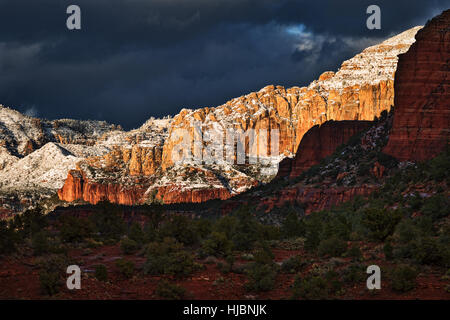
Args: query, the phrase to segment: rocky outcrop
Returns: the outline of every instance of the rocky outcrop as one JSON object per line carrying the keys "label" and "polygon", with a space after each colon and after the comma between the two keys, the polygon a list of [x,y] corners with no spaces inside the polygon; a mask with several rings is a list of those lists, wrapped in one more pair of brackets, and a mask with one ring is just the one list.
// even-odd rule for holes
{"label": "rocky outcrop", "polygon": [[442,151],[449,142],[450,133],[450,11],[449,9],[427,23],[425,27],[417,33],[415,42],[407,53],[400,56],[395,83],[395,114],[393,126],[389,137],[389,141],[384,151],[402,161],[407,160],[422,161],[432,158]]}
{"label": "rocky outcrop", "polygon": [[109,124],[103,121],[84,121],[67,119],[55,120],[47,120],[30,117],[23,114],[15,110],[0,105],[0,145],[8,150],[11,155],[20,157],[25,156],[40,148],[50,142],[66,144],[76,144],[88,146],[93,146],[105,133],[115,130],[121,131],[120,126]]}
{"label": "rocky outcrop", "polygon": [[342,144],[347,142],[351,137],[368,128],[374,122],[368,121],[329,121],[320,126],[318,125],[311,128],[304,136],[300,144],[296,155],[294,159],[284,160],[280,163],[280,168],[277,177],[289,176],[291,178],[298,177],[304,171],[314,165],[318,164],[321,160],[330,155]]}
{"label": "rocky outcrop", "polygon": [[165,204],[180,203],[199,203],[207,201],[213,199],[217,199],[224,200],[229,199],[232,195],[228,189],[224,188],[213,188],[207,189],[203,188],[195,189],[183,189],[176,185],[171,186],[159,187],[156,195],[156,199],[161,201]]}
{"label": "rocky outcrop", "polygon": [[367,197],[368,195],[378,188],[374,186],[364,185],[363,186],[347,187],[335,187],[331,188],[323,187],[319,188],[309,187],[295,187],[283,189],[278,193],[276,197],[270,197],[262,199],[259,203],[258,209],[264,209],[266,213],[271,211],[276,207],[282,207],[288,204],[292,204],[301,203],[304,208],[306,214],[313,212],[332,208],[332,207],[344,202],[350,201],[356,196],[360,196]]}
{"label": "rocky outcrop", "polygon": [[145,192],[145,188],[138,188],[138,183],[134,186],[127,188],[119,184],[109,183],[97,183],[89,181],[81,170],[70,170],[64,186],[58,191],[58,198],[71,202],[77,200],[82,200],[90,203],[95,204],[101,201],[107,201],[114,203],[128,205],[139,204]]}

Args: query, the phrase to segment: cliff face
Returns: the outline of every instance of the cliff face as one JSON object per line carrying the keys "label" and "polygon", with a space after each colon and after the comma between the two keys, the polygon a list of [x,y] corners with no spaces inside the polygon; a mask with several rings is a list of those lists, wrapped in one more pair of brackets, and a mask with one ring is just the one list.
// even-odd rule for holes
{"label": "cliff face", "polygon": [[146,189],[139,188],[138,185],[127,188],[119,184],[108,183],[106,184],[93,183],[86,178],[82,170],[70,170],[64,186],[58,191],[58,197],[61,199],[65,199],[70,202],[78,200],[82,200],[90,203],[95,204],[101,201],[107,201],[114,203],[128,205],[139,203]]}
{"label": "cliff face", "polygon": [[301,175],[300,174],[304,171],[312,166],[317,164],[324,158],[332,154],[336,149],[340,145],[347,142],[349,138],[369,127],[374,122],[368,121],[329,121],[320,126],[317,125],[311,128],[304,136],[300,143],[296,156],[292,159],[286,159],[281,162],[279,172],[277,177],[289,176],[291,179]]}
{"label": "cliff face", "polygon": [[400,56],[395,85],[395,104],[396,108],[393,127],[389,137],[389,141],[384,151],[400,160],[425,160],[436,156],[448,143],[450,136],[450,10],[447,10],[427,23],[425,27],[417,33],[415,42],[407,53]]}
{"label": "cliff face", "polygon": [[271,197],[262,199],[259,204],[258,209],[263,209],[268,213],[276,207],[282,207],[289,204],[301,203],[304,209],[306,214],[317,211],[325,210],[344,202],[350,201],[356,196],[368,197],[371,193],[377,189],[377,187],[368,185],[360,185],[362,186],[346,187],[335,187],[331,188],[325,187],[321,188],[307,187],[295,187],[282,189],[278,197],[274,198]]}

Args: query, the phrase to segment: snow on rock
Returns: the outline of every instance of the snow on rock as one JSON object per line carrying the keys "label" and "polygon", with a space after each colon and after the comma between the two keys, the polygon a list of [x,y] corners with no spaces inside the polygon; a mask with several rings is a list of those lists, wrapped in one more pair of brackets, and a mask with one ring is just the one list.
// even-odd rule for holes
{"label": "snow on rock", "polygon": [[0,172],[0,191],[10,191],[36,189],[37,191],[42,188],[56,190],[62,187],[67,176],[69,170],[76,168],[76,163],[87,156],[106,152],[109,149],[96,147],[76,145],[63,145],[50,142],[39,149],[10,165]]}

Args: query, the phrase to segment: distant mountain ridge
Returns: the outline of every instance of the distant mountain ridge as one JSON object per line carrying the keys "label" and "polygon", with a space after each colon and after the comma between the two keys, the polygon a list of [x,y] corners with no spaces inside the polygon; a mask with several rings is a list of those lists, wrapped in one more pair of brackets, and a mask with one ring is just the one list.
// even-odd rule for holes
{"label": "distant mountain ridge", "polygon": [[[192,110],[184,109],[173,118],[150,119],[140,128],[126,132],[117,126],[98,121],[57,120],[51,121],[28,117],[8,108],[0,107],[0,179],[0,197],[6,198],[15,194],[18,200],[25,194],[44,192],[47,198],[58,194],[60,201],[87,201],[93,203],[103,200],[125,204],[134,204],[161,201],[165,203],[190,202],[200,202],[216,198],[226,199],[261,183],[270,181],[277,172],[279,162],[286,157],[293,157],[304,134],[312,127],[330,120],[372,120],[385,110],[389,112],[394,100],[394,76],[399,55],[407,51],[420,27],[415,27],[372,47],[366,49],[355,57],[344,62],[337,72],[325,72],[307,87],[295,87],[287,89],[280,86],[268,86],[258,91],[229,101],[222,106]],[[190,139],[194,141],[194,123],[200,126],[202,132],[211,131],[213,141],[215,132],[229,128],[248,130],[279,130],[279,154],[269,154],[269,164],[239,165],[225,163],[207,164],[174,164],[171,158],[178,141],[173,133],[179,128],[191,133]],[[32,155],[44,147],[53,152],[42,152],[59,164],[68,163],[55,169],[45,169]],[[31,164],[34,171],[41,173],[28,181],[24,178]],[[68,177],[62,187],[61,175]],[[74,151],[75,146],[81,146],[78,151]]]}

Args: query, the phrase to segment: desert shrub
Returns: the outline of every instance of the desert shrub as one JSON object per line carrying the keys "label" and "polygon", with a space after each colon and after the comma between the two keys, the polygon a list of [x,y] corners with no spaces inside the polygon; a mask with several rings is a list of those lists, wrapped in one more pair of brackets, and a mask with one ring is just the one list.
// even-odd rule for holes
{"label": "desert shrub", "polygon": [[53,295],[59,292],[59,290],[63,282],[63,276],[65,273],[65,269],[70,264],[67,260],[66,256],[60,255],[52,255],[48,257],[41,259],[37,263],[40,269],[39,274],[39,278],[41,289],[44,294]]}
{"label": "desert shrub", "polygon": [[394,231],[396,226],[402,218],[402,213],[398,210],[389,210],[377,208],[371,207],[373,208],[368,208],[363,211],[363,215],[362,222],[363,226],[368,230],[370,238],[377,241],[384,241],[388,236],[392,235]]}
{"label": "desert shrub", "polygon": [[336,237],[332,237],[321,241],[319,245],[318,250],[319,255],[323,256],[328,255],[333,257],[337,257],[342,256],[342,255],[347,249],[347,242]]}
{"label": "desert shrub", "polygon": [[104,239],[113,239],[117,241],[121,238],[124,234],[126,230],[126,226],[122,218],[117,206],[106,202],[102,202],[97,204],[98,209],[94,214],[89,217],[89,219],[92,223],[96,232]]}
{"label": "desert shrub", "polygon": [[448,179],[450,170],[450,149],[448,146],[447,149],[439,155],[433,159],[429,161],[428,166],[428,170],[431,178],[439,182]]}
{"label": "desert shrub", "polygon": [[120,242],[120,246],[123,253],[128,255],[131,254],[135,253],[139,248],[139,246],[137,242],[127,237],[124,237]]}
{"label": "desert shrub", "polygon": [[275,284],[276,272],[274,266],[267,264],[251,263],[246,272],[248,278],[248,282],[246,284],[246,289],[250,291],[267,291],[272,290]]}
{"label": "desert shrub", "polygon": [[41,289],[44,293],[49,295],[53,295],[59,292],[59,289],[62,283],[61,276],[62,275],[53,272],[49,272],[45,270],[39,272],[39,278]]}
{"label": "desert shrub", "polygon": [[173,215],[170,219],[163,222],[159,230],[159,235],[161,239],[168,237],[171,237],[175,239],[179,242],[187,246],[193,245],[199,240],[196,232],[196,228],[195,224],[193,220],[187,217],[179,215]]}
{"label": "desert shrub", "polygon": [[303,278],[297,276],[294,281],[292,289],[292,298],[295,299],[301,298],[309,300],[319,300],[326,299],[329,294],[329,290],[327,282],[323,277],[317,276],[312,276],[310,275]]}
{"label": "desert shrub", "polygon": [[175,284],[173,284],[168,281],[163,279],[158,282],[157,289],[156,287],[155,293],[158,297],[162,299],[175,300],[179,300],[184,298],[186,294],[186,290],[182,287]]}
{"label": "desert shrub", "polygon": [[12,230],[18,230],[18,235],[20,239],[31,238],[32,235],[41,231],[45,229],[48,225],[46,218],[39,209],[31,209],[33,210],[28,210],[21,214],[15,216],[10,226]]}
{"label": "desert shrub", "polygon": [[384,244],[383,249],[383,250],[386,260],[392,260],[394,257],[394,252],[393,247],[390,241],[388,241]]}
{"label": "desert shrub", "polygon": [[246,269],[246,272],[248,280],[246,284],[246,289],[250,291],[268,291],[274,288],[277,271],[277,266],[274,264],[273,259],[274,258],[273,254],[268,247],[264,246],[262,248],[256,251],[254,256],[255,258],[254,262],[250,263]]}
{"label": "desert shrub", "polygon": [[341,271],[343,279],[345,283],[352,284],[360,282],[364,280],[366,275],[366,270],[362,264],[357,263],[353,263]]}
{"label": "desert shrub", "polygon": [[74,242],[80,242],[87,238],[91,236],[94,228],[93,224],[89,219],[83,218],[77,218],[72,216],[64,215],[59,219],[60,224],[59,228],[60,236],[62,241],[71,243]]}
{"label": "desert shrub", "polygon": [[397,236],[400,243],[407,243],[416,239],[416,238],[420,236],[420,233],[418,228],[416,227],[411,219],[405,219],[399,223],[396,228],[395,235]]}
{"label": "desert shrub", "polygon": [[321,240],[321,234],[324,224],[322,220],[321,213],[312,213],[305,221],[305,249],[308,251],[315,251],[319,245]]}
{"label": "desert shrub", "polygon": [[237,218],[234,216],[229,215],[222,217],[218,220],[217,220],[213,226],[213,231],[221,232],[222,233],[226,234],[227,238],[231,239],[239,222]]}
{"label": "desert shrub", "polygon": [[120,273],[127,278],[131,278],[134,273],[135,267],[135,266],[134,262],[128,260],[122,259],[118,259],[115,263],[116,267],[118,268]]}
{"label": "desert shrub", "polygon": [[100,281],[107,281],[108,277],[108,274],[106,266],[102,264],[99,264],[94,266],[95,273],[94,274],[95,278]]}
{"label": "desert shrub", "polygon": [[353,247],[349,248],[345,254],[346,257],[349,257],[355,260],[361,260],[363,257],[362,253],[359,247],[355,246],[351,246]]}
{"label": "desert shrub", "polygon": [[199,220],[194,220],[194,227],[196,231],[195,232],[201,239],[205,239],[206,238],[210,235],[212,231],[213,225],[211,221],[207,219],[197,219]]}
{"label": "desert shrub", "polygon": [[145,234],[140,224],[136,222],[130,226],[128,233],[128,238],[134,241],[140,246],[144,243],[145,239]]}
{"label": "desert shrub", "polygon": [[431,217],[435,221],[439,219],[443,218],[449,215],[449,210],[450,204],[448,199],[445,195],[439,194],[425,199],[421,211],[424,215]]}
{"label": "desert shrub", "polygon": [[281,267],[281,271],[285,273],[296,273],[302,271],[306,266],[308,264],[304,261],[300,255],[296,255],[282,262]]}
{"label": "desert shrub", "polygon": [[250,250],[253,248],[256,241],[261,238],[259,232],[259,224],[254,217],[250,214],[251,208],[247,206],[240,207],[235,214],[239,222],[235,227],[234,232],[231,238],[234,244],[234,246],[237,250],[246,251]]}
{"label": "desert shrub", "polygon": [[415,194],[409,197],[407,203],[413,211],[419,210],[422,206],[423,202],[422,199],[418,193],[415,193]]}
{"label": "desert shrub", "polygon": [[41,255],[48,252],[50,247],[48,239],[48,235],[46,231],[44,230],[33,235],[31,239],[31,246],[33,250],[33,254],[36,255]]}
{"label": "desert shrub", "polygon": [[202,253],[206,256],[225,256],[230,254],[232,250],[233,246],[233,242],[227,238],[226,234],[222,232],[213,231],[206,240],[202,243]]}
{"label": "desert shrub", "polygon": [[7,225],[6,221],[1,220],[0,223],[0,255],[3,254],[8,254],[14,252],[16,249],[17,239],[17,235],[14,230]]}
{"label": "desert shrub", "polygon": [[199,267],[194,261],[193,255],[183,249],[183,244],[178,242],[173,238],[166,238],[161,242],[153,242],[148,245],[146,251],[147,259],[144,265],[143,270],[145,274],[158,275],[164,274],[171,275],[178,277],[184,277],[189,275]]}
{"label": "desert shrub", "polygon": [[417,271],[413,268],[409,266],[405,265],[400,265],[393,269],[391,276],[392,280],[391,286],[393,290],[401,292],[405,292],[411,290],[416,287],[416,283]]}
{"label": "desert shrub", "polygon": [[414,246],[413,257],[417,262],[421,264],[436,265],[445,267],[450,264],[450,249],[447,242],[442,244],[439,239],[428,237],[423,237],[414,242],[417,244]]}
{"label": "desert shrub", "polygon": [[299,217],[297,213],[294,209],[290,209],[292,210],[289,210],[287,215],[283,222],[281,230],[282,233],[285,238],[293,238],[300,237],[305,235],[305,228],[303,220],[299,219]]}

